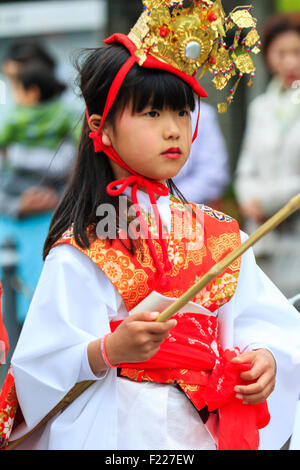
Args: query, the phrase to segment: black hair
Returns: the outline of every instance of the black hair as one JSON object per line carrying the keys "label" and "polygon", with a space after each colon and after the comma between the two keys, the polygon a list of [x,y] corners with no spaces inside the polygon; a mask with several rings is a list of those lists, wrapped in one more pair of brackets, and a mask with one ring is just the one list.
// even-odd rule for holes
{"label": "black hair", "polygon": [[[108,157],[103,153],[95,153],[92,141],[89,137],[90,130],[86,118],[83,125],[75,166],[64,195],[52,218],[48,235],[44,247],[43,258],[47,256],[52,246],[72,224],[76,243],[83,248],[88,248],[90,244],[90,233],[95,234],[97,224],[99,220],[96,215],[99,204],[108,203],[113,205],[118,215],[118,197],[113,197],[107,194],[106,188],[109,183],[115,179]],[[120,89],[116,99],[106,119],[113,125],[116,113],[132,103],[133,111],[141,111],[150,103],[157,111],[166,107],[173,110],[181,110],[189,107],[192,112],[195,108],[195,99],[191,87],[185,82],[171,73],[159,70],[143,68],[135,64],[126,77]],[[131,55],[123,45],[109,45],[101,48],[86,50],[87,56],[84,55],[83,63],[80,56],[76,63],[79,73],[77,81],[88,110],[89,115],[96,114],[102,115],[109,89],[117,73]],[[185,202],[185,198],[178,190],[172,180],[168,180],[168,185],[171,193],[175,193]],[[128,233],[130,246],[125,245],[133,253],[137,246]]]}
{"label": "black hair", "polygon": [[37,62],[37,61],[48,67],[50,70],[54,71],[56,64],[54,59],[45,47],[39,42],[35,40],[31,39],[23,39],[12,42],[7,50],[3,61],[12,61],[17,62],[23,65],[26,65],[34,61]]}
{"label": "black hair", "polygon": [[65,84],[58,80],[53,72],[50,69],[39,62],[34,62],[24,66],[14,79],[20,83],[25,90],[28,90],[33,87],[38,87],[40,94],[40,102],[45,102],[58,96],[62,94],[67,88]]}
{"label": "black hair", "polygon": [[267,22],[264,27],[262,35],[262,51],[266,59],[269,49],[269,48],[274,40],[281,34],[286,32],[293,31],[300,35],[300,12],[288,12],[286,13],[279,13],[271,17]]}

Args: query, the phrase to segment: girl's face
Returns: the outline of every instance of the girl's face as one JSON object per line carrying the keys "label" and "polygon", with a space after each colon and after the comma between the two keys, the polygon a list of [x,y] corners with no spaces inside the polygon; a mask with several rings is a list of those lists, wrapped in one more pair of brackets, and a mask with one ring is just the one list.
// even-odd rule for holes
{"label": "girl's face", "polygon": [[[112,146],[124,162],[134,171],[146,177],[163,182],[170,178],[175,177],[186,162],[188,158],[192,142],[192,131],[190,113],[190,109],[184,109],[180,111],[174,111],[166,108],[162,110],[155,110],[150,105],[139,113],[132,113],[131,106],[127,106],[122,114],[117,115],[113,126],[107,124],[103,133],[103,144]],[[116,178],[121,178],[129,176],[127,172],[112,161],[111,162]]]}
{"label": "girl's face", "polygon": [[275,38],[269,47],[267,55],[267,61],[272,73],[282,81],[285,86],[290,87],[295,81],[300,79],[300,34],[293,31],[288,31],[280,34]]}

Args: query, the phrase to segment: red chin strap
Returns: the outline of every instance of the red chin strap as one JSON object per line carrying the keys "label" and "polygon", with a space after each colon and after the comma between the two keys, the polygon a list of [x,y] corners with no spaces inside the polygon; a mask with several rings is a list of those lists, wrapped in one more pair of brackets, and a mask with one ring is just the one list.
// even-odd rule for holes
{"label": "red chin strap", "polygon": [[[95,152],[104,152],[107,156],[121,167],[128,171],[133,176],[111,182],[107,187],[107,193],[112,196],[118,196],[122,194],[128,186],[132,186],[131,196],[143,234],[148,244],[150,252],[157,268],[160,282],[163,287],[167,285],[167,281],[165,273],[171,270],[172,266],[168,258],[168,253],[166,241],[163,236],[163,230],[161,218],[157,206],[155,195],[162,196],[167,196],[170,190],[160,182],[146,178],[130,169],[111,146],[104,145],[102,141],[102,134],[97,132],[90,132],[90,137],[94,142]],[[159,241],[162,249],[164,265],[163,267],[161,263],[155,249],[147,223],[143,217],[137,196],[137,191],[139,187],[146,188],[155,217],[158,230]]]}
{"label": "red chin strap", "polygon": [[[115,42],[122,42],[132,54],[118,72],[110,88],[99,127],[96,132],[92,132],[88,135],[93,140],[95,152],[104,152],[111,159],[121,167],[128,171],[132,176],[111,182],[107,187],[107,193],[112,196],[118,196],[122,194],[128,186],[132,186],[132,201],[135,207],[138,219],[139,219],[143,235],[146,239],[152,256],[158,271],[159,279],[160,283],[163,287],[167,285],[167,281],[165,273],[171,270],[172,266],[168,258],[168,251],[166,241],[163,236],[162,223],[158,209],[155,194],[159,196],[167,196],[170,190],[164,185],[154,180],[145,177],[135,172],[129,167],[125,163],[111,146],[104,145],[102,141],[102,131],[105,121],[110,110],[113,105],[124,80],[134,64],[140,61],[131,50],[132,44],[130,40],[125,35],[115,35],[104,42],[109,44]],[[158,230],[159,241],[162,249],[164,267],[161,263],[154,246],[148,227],[147,223],[143,217],[137,196],[137,191],[138,187],[145,188],[148,194],[155,217]],[[188,82],[198,94],[199,98],[198,116],[195,130],[193,138],[193,142],[197,138],[200,112],[200,96],[207,96],[198,83],[198,90],[195,77],[186,76],[179,71],[166,69],[166,66],[156,59],[151,58],[153,68],[161,68],[177,74]],[[86,111],[86,118],[89,123],[89,116],[87,108]]]}

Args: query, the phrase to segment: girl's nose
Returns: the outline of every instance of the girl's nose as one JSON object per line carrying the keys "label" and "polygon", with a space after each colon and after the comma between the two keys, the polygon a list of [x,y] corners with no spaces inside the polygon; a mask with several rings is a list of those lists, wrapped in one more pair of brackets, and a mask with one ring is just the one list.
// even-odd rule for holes
{"label": "girl's nose", "polygon": [[171,119],[166,120],[164,127],[164,138],[167,139],[178,139],[180,135],[180,131],[175,119],[169,118]]}

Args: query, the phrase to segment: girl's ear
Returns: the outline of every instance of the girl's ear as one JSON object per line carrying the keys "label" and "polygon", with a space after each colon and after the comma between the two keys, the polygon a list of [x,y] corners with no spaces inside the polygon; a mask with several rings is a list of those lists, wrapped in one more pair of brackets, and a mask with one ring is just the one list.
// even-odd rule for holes
{"label": "girl's ear", "polygon": [[94,132],[99,128],[101,120],[101,116],[96,114],[94,114],[90,116],[88,123],[90,129]]}
{"label": "girl's ear", "polygon": [[[94,114],[90,116],[88,124],[91,130],[94,132],[98,130],[100,125],[101,120],[101,116],[96,114]],[[103,144],[107,146],[111,146],[112,142],[109,134],[108,125],[107,127],[105,122],[102,132],[102,140]]]}

